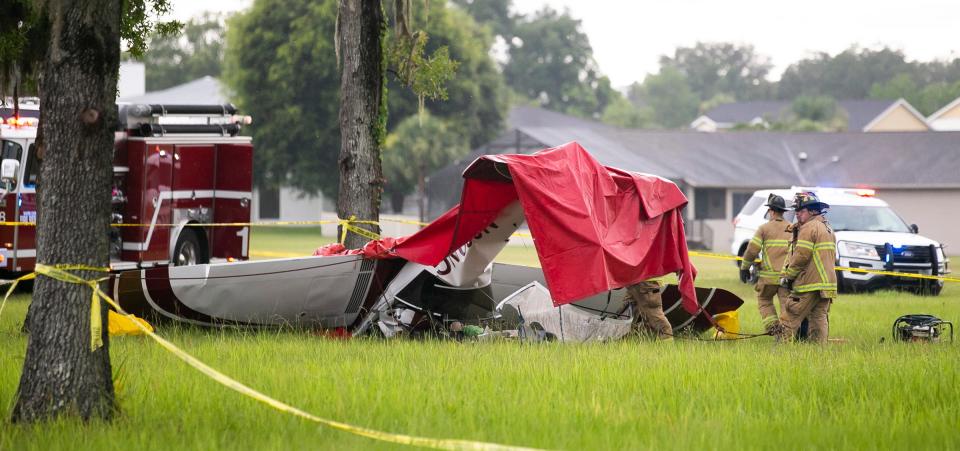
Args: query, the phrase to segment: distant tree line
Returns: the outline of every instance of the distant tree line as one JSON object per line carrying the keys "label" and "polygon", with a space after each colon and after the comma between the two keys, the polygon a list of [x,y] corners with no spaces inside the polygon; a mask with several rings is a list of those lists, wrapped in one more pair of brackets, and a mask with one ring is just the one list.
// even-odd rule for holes
{"label": "distant tree line", "polygon": [[[836,100],[873,98],[880,99],[905,99],[925,115],[931,114],[960,95],[960,60],[923,62],[909,61],[901,51],[885,48],[875,50],[853,46],[836,55],[819,53],[790,65],[776,83],[767,79],[772,66],[769,58],[758,54],[752,46],[726,43],[701,43],[692,46],[676,48],[673,56],[661,56],[659,72],[629,86],[627,96],[633,109],[610,110],[605,113],[609,121],[620,126],[678,128],[686,127],[698,115],[722,103],[757,100],[791,100],[793,104],[785,120],[776,126],[787,129],[826,130],[842,128],[842,112],[836,106]],[[822,117],[823,111],[834,111],[834,116]]]}
{"label": "distant tree line", "polygon": [[530,17],[510,14],[511,0],[452,0],[501,37],[507,46],[509,58],[504,67],[505,82],[514,92],[514,98],[566,113],[595,118],[617,126],[639,128],[685,128],[701,113],[723,103],[756,100],[790,100],[793,105],[775,126],[782,129],[827,130],[843,128],[846,118],[836,104],[838,99],[905,99],[927,116],[960,95],[960,59],[927,62],[909,61],[903,52],[885,47],[878,50],[853,46],[835,56],[821,52],[790,65],[778,82],[768,80],[773,66],[769,57],[759,54],[752,45],[698,42],[693,47],[678,47],[673,54],[661,56],[659,71],[631,84],[623,95],[610,88],[609,80],[597,70],[590,45],[577,20],[570,17],[568,12],[559,13],[546,7]]}
{"label": "distant tree line", "polygon": [[225,48],[224,36],[226,15],[207,12],[186,22],[181,30],[181,34],[171,35],[152,35],[149,44],[149,51],[145,56],[145,87],[148,92],[169,88],[205,76],[219,76],[222,70]]}
{"label": "distant tree line", "polygon": [[[511,0],[430,0],[421,8],[416,8],[411,19],[428,33],[427,53],[445,47],[458,66],[454,78],[447,82],[448,99],[423,102],[388,76],[388,144],[384,148],[385,193],[399,209],[403,195],[423,184],[420,178],[492,139],[501,131],[509,104],[530,104],[623,127],[642,128],[686,128],[699,114],[723,103],[752,100],[790,100],[793,106],[772,127],[793,130],[843,130],[846,118],[836,99],[905,99],[927,116],[960,95],[960,60],[923,62],[911,61],[899,50],[852,47],[838,54],[818,53],[788,66],[779,81],[769,81],[773,62],[750,45],[699,42],[661,57],[658,71],[618,92],[595,62],[589,39],[569,12],[546,8],[529,15],[511,13]],[[337,13],[335,0],[255,0],[250,9],[229,19],[219,15],[205,15],[186,22],[182,36],[152,38],[146,64],[148,90],[162,89],[206,75],[222,77],[239,105],[256,119],[250,130],[258,144],[256,182],[261,187],[293,186],[309,192],[335,193],[339,133],[337,124],[339,81],[332,38]],[[444,143],[445,149],[425,147],[426,142]],[[415,132],[412,126],[429,128],[430,133]],[[407,166],[417,162],[414,173]]]}
{"label": "distant tree line", "polygon": [[[333,38],[337,13],[337,0],[256,0],[249,10],[227,18],[208,14],[186,22],[183,35],[172,37],[156,36],[150,43],[152,50],[145,59],[148,91],[174,86],[209,74],[222,79],[232,99],[256,121],[248,130],[256,140],[255,182],[260,187],[292,186],[309,193],[321,192],[334,197],[338,187],[337,167],[340,138],[338,123],[340,78]],[[440,0],[433,0],[411,11],[413,26],[426,29],[426,55],[444,47],[457,64],[454,78],[446,82],[447,100],[424,100],[398,84],[397,77],[387,76],[387,130],[392,136],[406,119],[415,116],[446,136],[434,142],[453,143],[449,149],[437,150],[438,157],[431,156],[425,170],[430,172],[493,138],[503,125],[509,95],[497,64],[488,54],[494,39],[488,29],[477,24],[467,13]],[[403,166],[423,147],[412,141],[417,133],[405,132],[395,137],[388,136],[385,152],[408,154],[408,158],[385,158],[385,190],[392,199],[417,185]],[[390,3],[386,14],[394,14]]]}

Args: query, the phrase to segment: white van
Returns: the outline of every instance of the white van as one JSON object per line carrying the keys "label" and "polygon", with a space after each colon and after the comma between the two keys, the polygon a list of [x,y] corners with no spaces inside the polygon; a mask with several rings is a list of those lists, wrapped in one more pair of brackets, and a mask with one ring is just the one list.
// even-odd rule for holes
{"label": "white van", "polygon": [[[763,205],[770,193],[782,196],[789,205],[798,191],[813,191],[824,202],[830,205],[825,217],[833,228],[837,241],[838,266],[932,275],[949,274],[949,263],[942,244],[918,234],[918,228],[915,224],[909,225],[885,202],[875,197],[875,191],[868,189],[818,188],[794,187],[790,189],[757,190],[734,219],[735,231],[731,252],[740,257],[758,227],[766,221],[764,217],[767,210]],[[906,288],[928,294],[939,295],[943,286],[943,281],[838,271],[838,289],[848,292],[885,287]],[[791,209],[785,215],[787,220],[794,221],[794,213]]]}

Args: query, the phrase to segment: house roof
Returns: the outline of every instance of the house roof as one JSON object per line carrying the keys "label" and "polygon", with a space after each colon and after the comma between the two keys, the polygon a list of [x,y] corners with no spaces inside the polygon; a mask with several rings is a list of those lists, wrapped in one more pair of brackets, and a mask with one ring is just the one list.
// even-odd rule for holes
{"label": "house roof", "polygon": [[[869,186],[879,188],[960,188],[960,133],[942,132],[824,133],[743,132],[737,133],[709,134],[682,132],[648,132],[623,130],[619,140],[630,142],[631,151],[668,168],[662,175],[694,186],[740,188],[755,188],[765,186],[805,185],[828,186]],[[624,167],[631,170],[641,170],[636,167]],[[589,150],[590,145],[580,142]]]}
{"label": "house roof", "polygon": [[204,77],[179,85],[162,90],[148,92],[143,95],[123,98],[119,99],[119,102],[130,103],[155,103],[178,104],[213,105],[229,103],[229,99],[224,94],[225,90],[217,78],[209,76]]}
{"label": "house roof", "polygon": [[703,114],[718,123],[726,123],[731,124],[744,123],[748,123],[755,118],[759,117],[780,118],[784,110],[790,108],[791,103],[787,101],[746,101],[721,104],[712,108]]}
{"label": "house roof", "polygon": [[[745,101],[718,105],[703,114],[718,123],[729,124],[748,123],[756,118],[775,119],[781,118],[791,109],[792,101]],[[864,127],[895,104],[898,100],[863,99],[859,100],[839,100],[837,105],[847,113],[848,131],[862,131]]]}
{"label": "house roof", "polygon": [[939,119],[943,115],[955,108],[960,107],[960,97],[958,97],[937,111],[930,115],[927,119],[929,121],[933,121]]}
{"label": "house roof", "polygon": [[[898,103],[902,103],[906,105],[909,110],[913,108],[902,99],[894,100],[862,99],[864,100],[845,100],[838,102],[838,105],[847,112],[848,118],[848,131],[863,131],[866,126],[893,107]],[[924,120],[923,116],[918,114],[919,120]]]}
{"label": "house roof", "polygon": [[755,189],[774,186],[868,186],[878,188],[960,188],[960,132],[892,132],[872,133],[850,132],[831,133],[765,132],[703,133],[692,131],[659,131],[616,128],[605,124],[532,107],[513,108],[508,117],[509,129],[489,144],[476,150],[470,155],[430,176],[431,214],[438,214],[458,201],[450,188],[462,182],[462,170],[478,156],[491,153],[530,153],[576,140],[603,164],[629,170],[655,174],[695,187]]}
{"label": "house roof", "polygon": [[659,163],[656,158],[649,158],[632,151],[629,140],[622,140],[620,135],[621,129],[591,120],[579,118],[535,107],[523,106],[513,108],[508,115],[508,124],[536,142],[547,145],[534,149],[539,150],[545,147],[553,147],[572,141],[576,141],[582,144],[604,165],[629,169],[647,173],[651,173],[670,178],[676,178],[680,175],[673,172],[666,166]]}

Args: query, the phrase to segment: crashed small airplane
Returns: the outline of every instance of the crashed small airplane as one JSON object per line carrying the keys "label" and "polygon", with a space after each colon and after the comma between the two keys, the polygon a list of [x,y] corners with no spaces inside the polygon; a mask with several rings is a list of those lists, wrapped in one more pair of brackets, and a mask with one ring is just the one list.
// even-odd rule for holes
{"label": "crashed small airplane", "polygon": [[[628,332],[633,313],[623,301],[622,287],[655,277],[677,272],[680,284],[667,286],[663,294],[664,310],[675,330],[703,331],[713,326],[713,315],[737,310],[743,301],[727,290],[694,288],[695,269],[689,261],[681,214],[688,200],[674,183],[656,176],[630,172],[601,165],[576,142],[528,155],[491,155],[478,158],[462,173],[465,180],[460,204],[411,236],[370,241],[363,249],[348,250],[339,245],[327,245],[309,257],[176,267],[161,267],[122,272],[113,278],[112,293],[126,311],[154,320],[164,318],[204,326],[271,326],[292,325],[343,330],[357,336],[375,328],[388,336],[420,330],[450,330],[451,324],[489,324],[492,320],[523,333],[538,333],[570,342],[619,338]],[[524,222],[528,225],[542,268],[493,263],[494,259]]]}

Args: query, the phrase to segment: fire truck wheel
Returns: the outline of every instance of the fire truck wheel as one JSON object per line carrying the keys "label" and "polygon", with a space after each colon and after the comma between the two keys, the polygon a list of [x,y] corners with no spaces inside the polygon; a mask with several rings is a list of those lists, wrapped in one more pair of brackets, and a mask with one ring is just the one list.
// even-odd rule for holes
{"label": "fire truck wheel", "polygon": [[207,263],[207,259],[203,252],[203,248],[200,244],[200,240],[196,231],[188,229],[182,231],[176,243],[173,262],[175,266],[183,266]]}

